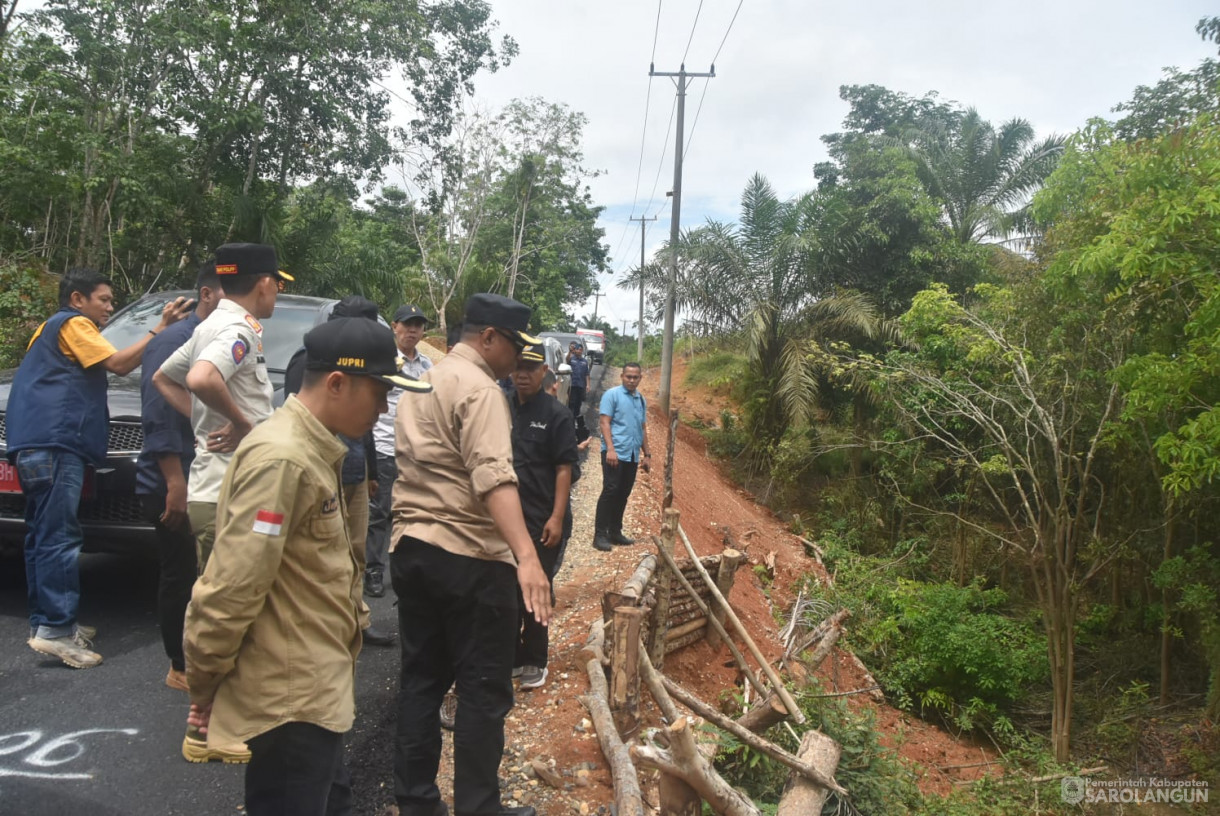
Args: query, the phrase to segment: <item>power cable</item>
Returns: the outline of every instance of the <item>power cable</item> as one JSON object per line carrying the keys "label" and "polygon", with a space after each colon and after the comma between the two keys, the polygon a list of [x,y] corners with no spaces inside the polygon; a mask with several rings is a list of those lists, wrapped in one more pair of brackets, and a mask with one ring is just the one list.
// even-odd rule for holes
{"label": "power cable", "polygon": [[[705,83],[691,128],[689,136],[687,138],[683,153],[684,160],[689,150],[690,144],[696,129],[708,86],[711,83],[705,79]],[[724,36],[711,62],[713,70],[716,62],[724,46],[736,20],[743,4],[745,0],[739,0],[738,4],[727,28]]]}
{"label": "power cable", "polygon": [[682,63],[685,63],[689,50],[697,25],[700,15],[703,3],[703,0],[700,0],[686,48],[682,59]]}

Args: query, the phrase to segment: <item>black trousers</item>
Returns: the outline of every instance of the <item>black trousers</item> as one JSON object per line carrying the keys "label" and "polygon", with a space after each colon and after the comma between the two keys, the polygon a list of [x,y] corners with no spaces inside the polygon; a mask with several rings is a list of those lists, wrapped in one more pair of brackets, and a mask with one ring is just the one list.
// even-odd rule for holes
{"label": "black trousers", "polygon": [[595,523],[595,531],[611,534],[621,534],[624,514],[628,499],[635,483],[638,462],[628,462],[620,459],[616,467],[607,466],[605,450],[601,455],[603,483],[596,510]]}
{"label": "black trousers", "polygon": [[580,416],[581,411],[586,394],[586,389],[582,387],[576,387],[574,386],[570,388],[568,406],[574,418]]}
{"label": "black trousers", "polygon": [[394,457],[378,454],[376,479],[378,486],[377,494],[369,503],[369,514],[368,535],[366,543],[366,571],[384,575],[392,524],[392,489],[397,476],[397,467]]}
{"label": "black trousers", "polygon": [[245,805],[248,816],[348,816],[353,810],[350,774],[344,760],[344,735],[310,723],[290,721],[247,741],[251,756],[245,776]]}
{"label": "black trousers", "polygon": [[441,796],[436,781],[442,745],[439,712],[443,697],[455,680],[459,700],[454,731],[454,809],[456,816],[479,816],[500,811],[499,767],[504,747],[504,719],[513,706],[512,670],[518,622],[516,569],[509,564],[460,556],[410,537],[403,537],[391,555],[391,579],[398,601],[402,658],[395,753],[395,796],[402,816],[433,816]]}
{"label": "black trousers", "polygon": [[[527,611],[519,584],[517,588],[517,599],[519,611],[520,635],[517,644],[514,666],[535,666],[543,669],[547,666],[549,643],[549,628],[537,622],[533,614]],[[560,556],[567,539],[553,547],[544,547],[535,540],[535,548],[543,570],[553,585],[554,577],[558,570]],[[555,592],[552,587],[552,600]]]}
{"label": "black trousers", "polygon": [[155,528],[159,564],[158,611],[159,624],[165,652],[175,670],[185,671],[183,648],[184,616],[198,572],[195,539],[188,523],[183,529],[171,530],[159,520],[165,508],[165,496],[141,495],[141,505],[144,516]]}

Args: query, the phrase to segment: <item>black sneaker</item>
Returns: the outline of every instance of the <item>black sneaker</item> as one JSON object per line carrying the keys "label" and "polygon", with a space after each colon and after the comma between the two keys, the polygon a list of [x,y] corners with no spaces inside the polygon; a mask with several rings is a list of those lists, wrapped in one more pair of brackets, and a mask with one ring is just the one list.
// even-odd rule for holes
{"label": "black sneaker", "polygon": [[[488,814],[479,814],[476,816],[538,816],[535,808],[531,806],[507,807],[502,806],[499,810]],[[466,816],[459,813],[455,816]]]}
{"label": "black sneaker", "polygon": [[613,545],[620,546],[630,546],[635,544],[636,540],[623,535],[621,531],[612,533],[608,536]]}
{"label": "black sneaker", "polygon": [[613,548],[609,537],[607,533],[603,531],[598,531],[595,535],[593,543],[593,547],[599,551],[608,552]]}
{"label": "black sneaker", "polygon": [[379,598],[385,595],[383,575],[379,572],[368,570],[364,576],[364,594],[371,597]]}

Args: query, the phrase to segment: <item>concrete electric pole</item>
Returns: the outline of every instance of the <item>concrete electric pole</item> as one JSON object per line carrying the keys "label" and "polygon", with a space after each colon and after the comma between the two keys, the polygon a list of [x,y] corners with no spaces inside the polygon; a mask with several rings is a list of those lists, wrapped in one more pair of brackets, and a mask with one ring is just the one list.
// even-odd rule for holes
{"label": "concrete electric pole", "polygon": [[659,388],[660,407],[665,416],[669,417],[673,358],[675,307],[675,298],[680,230],[681,191],[684,145],[684,108],[687,85],[690,78],[715,78],[714,64],[708,73],[687,73],[683,64],[678,72],[657,72],[650,64],[650,76],[663,76],[675,78],[677,94],[676,139],[675,143],[673,196],[671,222],[670,259],[670,274],[666,293],[663,337],[661,382]]}
{"label": "concrete electric pole", "polygon": [[641,253],[639,307],[639,322],[637,326],[637,361],[643,362],[643,352],[645,317],[644,313],[645,305],[645,282],[644,278],[645,256],[645,221],[657,221],[656,215],[650,219],[642,217],[638,218],[630,217],[628,221],[639,221],[641,225]]}

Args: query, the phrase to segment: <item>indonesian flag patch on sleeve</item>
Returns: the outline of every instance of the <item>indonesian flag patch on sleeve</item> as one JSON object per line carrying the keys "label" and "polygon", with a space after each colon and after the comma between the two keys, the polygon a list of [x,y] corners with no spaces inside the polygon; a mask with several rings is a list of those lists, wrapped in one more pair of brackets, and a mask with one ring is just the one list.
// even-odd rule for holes
{"label": "indonesian flag patch on sleeve", "polygon": [[284,513],[277,513],[267,510],[258,510],[253,527],[253,532],[271,536],[276,536],[280,534],[284,517]]}

